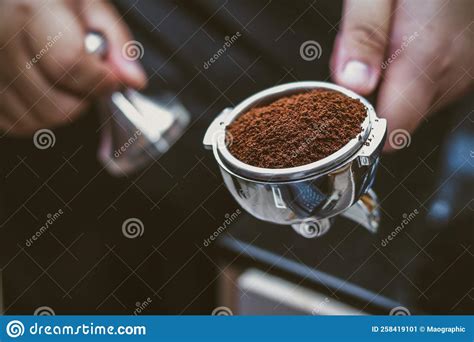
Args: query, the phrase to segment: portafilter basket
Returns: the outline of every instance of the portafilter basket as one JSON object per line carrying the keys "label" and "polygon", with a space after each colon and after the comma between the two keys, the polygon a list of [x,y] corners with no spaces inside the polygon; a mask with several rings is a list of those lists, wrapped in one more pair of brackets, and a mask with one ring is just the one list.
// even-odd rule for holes
{"label": "portafilter basket", "polygon": [[[212,150],[227,188],[238,203],[249,213],[259,219],[281,225],[290,225],[300,234],[308,238],[321,236],[328,231],[335,217],[339,214],[356,222],[372,232],[377,232],[380,220],[377,198],[371,188],[386,134],[386,120],[378,118],[372,105],[364,98],[346,88],[325,82],[305,81],[284,84],[264,90],[248,98],[233,108],[226,108],[216,117],[208,128],[203,141],[205,147]],[[234,157],[228,150],[228,145],[232,143],[232,137],[227,134],[226,127],[240,115],[255,107],[267,104],[280,98],[309,91],[315,89],[327,89],[339,92],[362,102],[367,110],[367,115],[362,124],[362,131],[338,151],[325,158],[309,164],[295,167],[274,169],[257,167],[246,164]]]}

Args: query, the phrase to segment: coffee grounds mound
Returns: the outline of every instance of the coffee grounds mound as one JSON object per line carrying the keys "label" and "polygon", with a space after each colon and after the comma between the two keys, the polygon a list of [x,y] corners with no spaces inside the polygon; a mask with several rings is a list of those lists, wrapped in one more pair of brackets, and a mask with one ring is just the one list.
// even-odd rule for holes
{"label": "coffee grounds mound", "polygon": [[367,114],[365,106],[357,99],[353,99],[339,92],[323,89],[317,89],[311,91],[282,98],[265,106],[253,108],[238,117],[227,127],[228,143],[228,148],[233,156],[245,163],[254,166],[266,168],[284,168],[300,166],[320,160],[332,154],[340,149],[361,132],[363,122]]}

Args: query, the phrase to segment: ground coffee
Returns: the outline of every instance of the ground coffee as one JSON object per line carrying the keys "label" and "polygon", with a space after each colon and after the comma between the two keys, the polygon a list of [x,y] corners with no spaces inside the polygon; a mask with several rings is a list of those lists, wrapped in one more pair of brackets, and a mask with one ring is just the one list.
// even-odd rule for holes
{"label": "ground coffee", "polygon": [[283,168],[299,166],[311,163],[330,155],[341,148],[361,132],[361,125],[366,116],[366,108],[359,100],[351,98],[339,92],[323,89],[319,89],[304,93],[282,98],[265,106],[253,108],[240,116],[227,127],[229,147],[230,152],[237,158],[247,164],[267,168]]}

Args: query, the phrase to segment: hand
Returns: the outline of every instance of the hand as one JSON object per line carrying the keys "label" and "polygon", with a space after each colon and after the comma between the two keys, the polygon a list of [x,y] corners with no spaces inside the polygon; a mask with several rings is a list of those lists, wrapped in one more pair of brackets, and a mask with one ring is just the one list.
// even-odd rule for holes
{"label": "hand", "polygon": [[[449,2],[444,0],[412,1],[380,0],[376,2],[369,0],[346,0],[344,4],[342,26],[337,38],[331,61],[335,81],[363,95],[368,95],[380,86],[377,102],[377,111],[380,116],[387,118],[389,130],[402,129],[410,133],[430,114],[456,99],[471,88],[473,84],[474,43],[473,34],[473,5],[471,0],[457,0]],[[387,143],[384,150],[392,150],[391,146]]]}
{"label": "hand", "polygon": [[[137,88],[143,87],[146,82],[146,77],[138,62],[128,60],[122,56],[122,46],[132,37],[111,5],[105,1],[93,0],[0,0],[0,130],[9,135],[30,135],[40,128],[52,127],[70,122],[87,107],[91,98],[110,92],[122,84]],[[84,34],[91,30],[101,31],[108,39],[108,53],[106,59],[102,60],[97,56],[87,54],[84,48]]]}

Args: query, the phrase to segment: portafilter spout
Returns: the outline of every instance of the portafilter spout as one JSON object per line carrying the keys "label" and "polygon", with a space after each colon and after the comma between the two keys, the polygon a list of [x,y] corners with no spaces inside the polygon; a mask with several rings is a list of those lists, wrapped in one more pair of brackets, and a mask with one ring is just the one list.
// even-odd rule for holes
{"label": "portafilter spout", "polygon": [[[126,88],[111,94],[104,102],[104,109],[101,114],[101,139],[98,154],[98,159],[107,171],[114,176],[123,176],[135,174],[151,163],[158,159],[171,148],[184,132],[190,120],[190,114],[174,95],[166,92],[152,98],[130,88]],[[89,32],[85,38],[85,48],[88,53],[96,54],[103,59],[107,53],[107,41],[101,32]]]}

